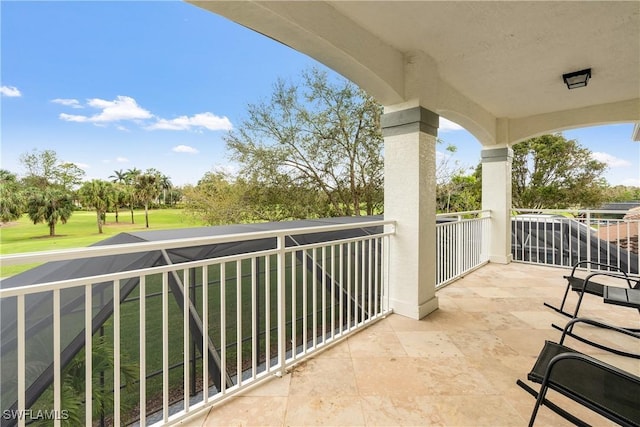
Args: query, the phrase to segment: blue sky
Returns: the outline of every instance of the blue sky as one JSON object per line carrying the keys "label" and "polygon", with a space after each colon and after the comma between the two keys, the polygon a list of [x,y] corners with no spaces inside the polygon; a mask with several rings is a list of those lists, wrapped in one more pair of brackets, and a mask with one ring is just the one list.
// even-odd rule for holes
{"label": "blue sky", "polygon": [[[277,78],[296,79],[302,70],[321,65],[309,57],[211,13],[184,2],[66,1],[2,1],[0,5],[1,25],[1,150],[0,167],[19,174],[24,172],[19,160],[20,154],[34,150],[53,149],[62,161],[75,163],[86,171],[86,179],[106,179],[116,170],[156,168],[169,176],[175,185],[194,183],[206,172],[216,168],[234,169],[227,157],[223,136],[246,117],[246,105],[268,99]],[[576,139],[609,165],[606,177],[611,184],[640,185],[640,143],[631,141],[632,124],[621,124],[565,131],[566,138]],[[440,138],[459,147],[455,159],[462,165],[475,166],[480,158],[480,144],[467,132],[450,123],[441,122]]]}

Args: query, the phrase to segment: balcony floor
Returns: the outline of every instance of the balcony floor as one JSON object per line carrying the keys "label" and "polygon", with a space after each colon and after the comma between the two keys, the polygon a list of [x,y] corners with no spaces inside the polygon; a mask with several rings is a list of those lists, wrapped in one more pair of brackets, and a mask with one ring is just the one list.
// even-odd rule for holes
{"label": "balcony floor", "polygon": [[[566,282],[562,277],[568,270],[514,263],[507,265],[489,264],[438,292],[440,309],[419,322],[399,315],[392,315],[295,367],[284,378],[275,378],[226,402],[187,422],[191,426],[305,425],[310,426],[394,426],[401,425],[440,426],[526,426],[535,399],[515,384],[517,378],[525,379],[545,339],[557,340],[561,333],[550,326],[552,322],[564,325],[568,319],[543,306],[543,301],[555,303],[560,301]],[[632,309],[603,304],[601,298],[588,295],[583,301],[581,315],[629,326],[638,325],[638,313]],[[610,425],[603,418],[550,392],[548,397],[594,425]],[[640,362],[620,359],[592,349],[589,353],[640,375]],[[535,425],[571,425],[543,406]],[[577,350],[586,348],[573,339],[566,343]],[[573,294],[568,307],[574,307],[576,298]],[[635,343],[618,341],[628,348]],[[598,333],[585,329],[585,333]]]}

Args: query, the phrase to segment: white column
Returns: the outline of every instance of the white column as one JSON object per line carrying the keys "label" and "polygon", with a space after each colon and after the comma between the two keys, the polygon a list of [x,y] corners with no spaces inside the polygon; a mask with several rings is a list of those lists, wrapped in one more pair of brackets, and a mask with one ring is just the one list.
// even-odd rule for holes
{"label": "white column", "polygon": [[482,150],[481,156],[482,160],[482,210],[491,210],[491,219],[489,253],[489,262],[505,264],[512,262],[511,247],[511,234],[512,168],[513,150],[507,147]]}
{"label": "white column", "polygon": [[390,240],[389,271],[389,288],[390,304],[394,312],[415,319],[419,319],[439,308],[435,292],[435,269],[436,253],[435,230],[436,219],[435,176],[435,148],[439,116],[423,107],[413,107],[404,110],[385,113],[382,118],[382,125],[385,144],[385,191],[384,212],[385,218],[397,221],[396,233]]}

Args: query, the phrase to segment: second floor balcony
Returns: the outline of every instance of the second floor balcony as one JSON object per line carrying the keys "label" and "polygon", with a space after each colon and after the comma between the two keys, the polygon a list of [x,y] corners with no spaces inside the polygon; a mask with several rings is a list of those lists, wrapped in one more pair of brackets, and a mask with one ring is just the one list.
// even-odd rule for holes
{"label": "second floor balcony", "polygon": [[[439,309],[421,321],[394,314],[388,298],[395,283],[387,266],[396,224],[380,217],[212,228],[179,232],[155,232],[121,236],[106,244],[84,249],[2,257],[8,263],[40,261],[46,264],[2,282],[2,409],[18,415],[38,408],[62,414],[69,403],[67,395],[72,384],[83,409],[75,413],[80,423],[140,424],[228,425],[238,416],[236,405],[270,393],[280,404],[253,404],[245,424],[296,424],[308,416],[318,424],[375,425],[396,417],[409,423],[426,416],[429,423],[446,425],[474,418],[492,423],[510,418],[515,426],[534,402],[523,391],[515,392],[515,379],[525,375],[542,343],[559,335],[550,323],[562,324],[567,319],[541,305],[562,298],[566,268],[587,255],[601,257],[602,250],[588,250],[602,220],[583,225],[565,217],[513,218],[514,258],[530,264],[487,264],[486,249],[491,238],[488,212],[470,212],[441,216],[436,227],[436,278]],[[612,309],[593,299],[582,310],[622,325],[631,322],[628,308]],[[637,263],[637,254],[625,252],[618,243],[598,261]],[[623,220],[608,220],[607,227],[629,225]],[[13,417],[6,425],[26,424],[25,418]],[[533,257],[532,253],[559,253],[563,256]],[[488,409],[505,405],[510,409],[503,414]],[[582,226],[592,231],[575,234]]]}

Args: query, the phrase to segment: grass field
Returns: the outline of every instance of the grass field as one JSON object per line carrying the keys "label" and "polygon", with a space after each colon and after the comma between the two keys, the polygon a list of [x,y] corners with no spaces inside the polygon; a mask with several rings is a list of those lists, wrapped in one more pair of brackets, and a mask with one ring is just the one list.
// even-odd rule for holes
{"label": "grass field", "polygon": [[[20,220],[0,227],[0,254],[46,251],[87,246],[122,232],[146,230],[143,210],[134,210],[134,224],[132,224],[130,211],[124,210],[119,213],[119,222],[115,223],[115,215],[111,213],[107,214],[107,222],[103,228],[103,234],[98,233],[95,212],[81,211],[76,211],[65,225],[60,223],[56,226],[56,236],[49,237],[48,225],[42,223],[34,225],[25,214]],[[159,209],[149,211],[149,230],[170,229],[200,226],[205,225],[185,214],[183,209]],[[20,265],[18,266],[0,267],[0,277],[6,277],[16,274],[33,267],[33,265]]]}

